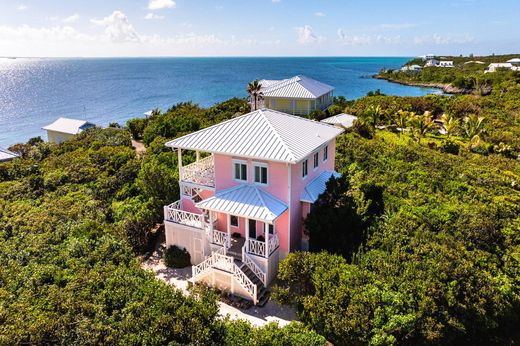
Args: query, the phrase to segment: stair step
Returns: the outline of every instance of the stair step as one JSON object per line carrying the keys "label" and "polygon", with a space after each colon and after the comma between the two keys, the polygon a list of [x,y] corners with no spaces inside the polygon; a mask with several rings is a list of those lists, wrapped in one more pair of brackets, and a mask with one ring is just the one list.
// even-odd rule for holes
{"label": "stair step", "polygon": [[262,307],[267,303],[270,297],[270,292],[266,290],[264,291],[263,292],[261,296],[259,293],[258,297],[257,306]]}

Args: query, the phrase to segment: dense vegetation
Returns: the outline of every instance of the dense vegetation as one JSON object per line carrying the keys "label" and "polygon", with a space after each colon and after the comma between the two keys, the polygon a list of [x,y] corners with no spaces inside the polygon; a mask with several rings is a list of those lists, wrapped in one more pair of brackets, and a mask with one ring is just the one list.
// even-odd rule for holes
{"label": "dense vegetation", "polygon": [[[68,345],[127,344],[271,345],[325,344],[325,339],[298,323],[282,328],[272,324],[262,328],[255,328],[245,322],[234,322],[218,316],[217,294],[197,286],[188,297],[141,269],[138,255],[149,250],[156,222],[161,220],[162,206],[178,199],[176,155],[164,148],[165,138],[157,136],[150,143],[147,154],[139,158],[131,147],[129,132],[122,129],[90,129],[73,139],[58,146],[35,140],[12,147],[24,157],[0,165],[0,344],[64,344]],[[187,131],[207,123],[212,115],[232,117],[245,102],[234,100],[207,110],[188,104],[178,105],[162,115],[157,114],[147,121],[164,136],[173,137],[180,131]],[[168,128],[161,126],[170,121],[175,124]]]}
{"label": "dense vegetation", "polygon": [[344,175],[339,179],[330,181],[305,222],[312,253],[291,253],[281,264],[275,296],[279,301],[296,306],[302,321],[336,344],[515,344],[520,342],[520,181],[520,86],[517,79],[508,76],[501,89],[494,89],[489,96],[474,95],[409,97],[386,96],[376,92],[353,102],[338,98],[326,114],[314,113],[311,117],[318,118],[344,111],[360,117],[353,128],[339,138],[337,144],[336,167]]}

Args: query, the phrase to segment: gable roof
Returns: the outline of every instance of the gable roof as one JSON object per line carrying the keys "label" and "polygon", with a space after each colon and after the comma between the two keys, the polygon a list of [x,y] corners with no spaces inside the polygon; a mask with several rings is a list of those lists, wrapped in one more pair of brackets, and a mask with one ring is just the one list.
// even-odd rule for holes
{"label": "gable roof", "polygon": [[196,205],[198,208],[230,214],[241,217],[272,222],[287,210],[288,206],[267,192],[258,187],[253,185],[242,184],[219,192],[214,196],[197,203]]}
{"label": "gable roof", "polygon": [[7,161],[15,158],[19,156],[18,155],[6,149],[4,149],[0,148],[0,162]]}
{"label": "gable roof", "polygon": [[344,113],[340,113],[342,114],[335,115],[328,118],[326,118],[320,121],[322,122],[335,125],[339,125],[343,126],[347,128],[352,126],[354,121],[358,119],[358,117],[356,116]]}
{"label": "gable roof", "polygon": [[282,97],[308,99],[315,99],[334,90],[334,87],[320,82],[308,77],[302,75],[298,75],[288,79],[280,80],[262,80],[258,82],[262,85],[261,91],[265,97]]}
{"label": "gable roof", "polygon": [[47,126],[43,127],[44,130],[70,134],[77,134],[88,128],[97,126],[95,124],[88,122],[84,120],[73,119],[61,117],[55,121]]}
{"label": "gable roof", "polygon": [[326,184],[333,175],[336,179],[341,175],[334,171],[325,171],[316,177],[306,186],[302,192],[300,197],[300,201],[304,202],[313,203],[317,200],[320,194],[324,192],[326,188]]}
{"label": "gable roof", "polygon": [[220,123],[176,139],[165,144],[169,147],[209,152],[227,155],[233,155],[263,160],[275,161],[287,163],[297,163],[318,148],[341,134],[344,130],[330,125],[268,109],[261,109]]}

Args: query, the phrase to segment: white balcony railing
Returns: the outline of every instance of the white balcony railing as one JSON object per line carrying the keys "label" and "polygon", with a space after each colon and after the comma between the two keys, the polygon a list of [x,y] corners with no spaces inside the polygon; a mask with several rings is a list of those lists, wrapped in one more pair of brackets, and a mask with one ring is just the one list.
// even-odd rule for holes
{"label": "white balcony railing", "polygon": [[[266,257],[266,241],[259,241],[255,239],[250,238],[247,243],[246,251],[250,254]],[[269,254],[270,256],[279,245],[279,239],[277,233],[269,236],[268,245]]]}
{"label": "white balcony railing", "polygon": [[214,162],[213,155],[210,156],[183,167],[181,171],[181,179],[182,181],[204,186],[211,187],[215,187],[215,177]]}
{"label": "white balcony railing", "polygon": [[166,221],[174,222],[180,224],[186,225],[197,228],[204,229],[205,225],[204,214],[197,214],[181,210],[180,205],[180,200],[169,205],[164,207],[164,216]]}

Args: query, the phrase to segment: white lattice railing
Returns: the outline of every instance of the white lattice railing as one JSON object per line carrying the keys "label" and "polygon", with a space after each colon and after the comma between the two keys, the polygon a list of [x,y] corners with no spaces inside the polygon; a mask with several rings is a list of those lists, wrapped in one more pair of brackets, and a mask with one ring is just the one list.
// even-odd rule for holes
{"label": "white lattice railing", "polygon": [[251,258],[247,253],[245,250],[245,246],[242,249],[242,260],[251,271],[261,280],[264,285],[266,285],[266,273],[264,273],[261,269]]}
{"label": "white lattice railing", "polygon": [[215,185],[215,178],[214,165],[213,154],[201,160],[197,161],[182,168],[182,173],[181,180],[205,186],[214,187]]}
{"label": "white lattice railing", "polygon": [[180,209],[180,201],[177,201],[166,207],[164,209],[165,220],[202,229],[205,228],[204,214],[197,214],[185,211]]}
{"label": "white lattice railing", "polygon": [[[247,246],[247,252],[251,254],[266,257],[266,245],[265,241],[260,241],[253,239],[248,239]],[[268,245],[269,251],[270,256],[279,246],[279,239],[276,233],[269,237]]]}
{"label": "white lattice railing", "polygon": [[213,268],[225,271],[231,273],[236,280],[253,298],[254,305],[257,303],[257,287],[242,271],[234,262],[234,258],[218,252],[214,252],[208,258],[196,266],[192,266],[192,280],[195,281],[202,275],[206,273]]}
{"label": "white lattice railing", "polygon": [[213,233],[211,239],[212,239],[212,243],[218,245],[225,247],[229,247],[229,241],[227,233],[216,230],[213,230]]}

